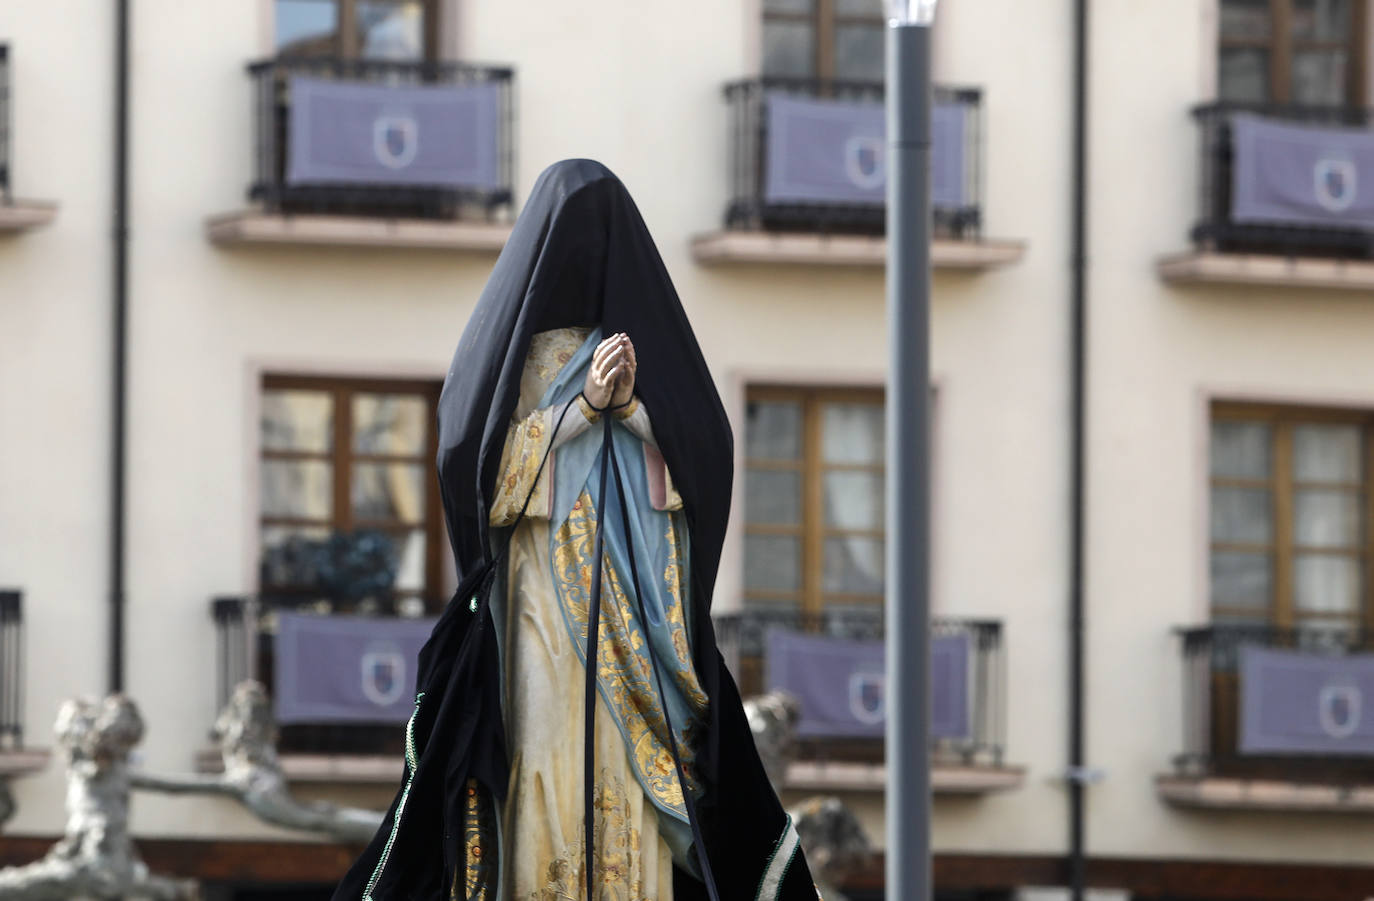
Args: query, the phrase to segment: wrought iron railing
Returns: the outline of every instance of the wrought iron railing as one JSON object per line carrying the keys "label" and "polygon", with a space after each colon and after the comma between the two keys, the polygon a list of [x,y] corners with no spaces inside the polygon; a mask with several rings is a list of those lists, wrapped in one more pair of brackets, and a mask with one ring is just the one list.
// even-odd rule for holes
{"label": "wrought iron railing", "polygon": [[[726,228],[833,233],[881,234],[885,227],[885,212],[882,204],[798,203],[772,203],[766,194],[769,139],[767,103],[770,96],[793,96],[864,103],[882,102],[885,88],[881,82],[862,82],[801,78],[765,77],[730,82],[723,90],[731,116],[730,198],[725,217]],[[934,96],[936,104],[956,104],[964,108],[962,204],[943,207],[937,200],[933,212],[936,234],[967,239],[978,238],[982,225],[982,112],[980,89],[935,87]]]}
{"label": "wrought iron railing", "polygon": [[22,611],[22,597],[20,591],[0,591],[0,749],[15,750],[23,747],[23,689],[24,657]]}
{"label": "wrought iron railing", "polygon": [[0,42],[0,205],[11,202],[10,185],[10,104],[11,82],[8,45]]}
{"label": "wrought iron railing", "polygon": [[[515,164],[513,68],[441,62],[404,62],[301,57],[271,59],[250,64],[247,69],[253,82],[253,106],[254,176],[248,192],[250,199],[261,201],[268,210],[285,212],[419,217],[441,219],[490,217],[512,205]],[[392,86],[493,84],[498,88],[497,187],[487,190],[401,185],[356,185],[352,184],[294,185],[287,183],[287,163],[290,140],[291,76],[356,81]]]}
{"label": "wrought iron railing", "polygon": [[[939,618],[931,622],[931,636],[967,636],[970,648],[967,696],[969,735],[961,739],[940,739],[932,747],[937,757],[972,764],[1002,765],[1005,746],[1006,698],[1005,658],[1000,621]],[[793,610],[752,610],[713,617],[718,645],[745,698],[763,692],[768,632],[777,629],[848,639],[879,640],[886,636],[882,611],[842,608],[811,615]],[[882,740],[814,740],[802,742],[802,755],[815,758],[856,758],[881,760]]]}
{"label": "wrought iron railing", "polygon": [[[297,602],[267,597],[226,596],[212,599],[211,610],[217,633],[216,711],[222,709],[235,686],[246,679],[256,679],[271,691],[274,682],[276,621],[280,612],[319,611],[317,602]],[[399,726],[359,724],[291,724],[280,727],[279,749],[285,752],[363,754],[401,754],[403,749],[403,729]]]}
{"label": "wrought iron railing", "polygon": [[1182,774],[1230,776],[1240,778],[1267,778],[1301,782],[1369,781],[1374,778],[1374,759],[1331,755],[1310,756],[1241,754],[1240,747],[1241,710],[1240,649],[1249,646],[1299,651],[1315,655],[1338,656],[1374,650],[1374,634],[1364,629],[1323,623],[1294,628],[1233,624],[1182,628],[1176,631],[1181,640],[1182,674],[1183,750],[1173,758],[1176,769]]}
{"label": "wrought iron railing", "polygon": [[1201,158],[1198,220],[1191,230],[1192,241],[1201,248],[1224,252],[1359,258],[1374,257],[1374,232],[1368,230],[1297,224],[1262,224],[1234,221],[1232,210],[1235,153],[1232,122],[1237,114],[1250,114],[1306,125],[1365,128],[1374,128],[1374,109],[1351,107],[1329,107],[1225,102],[1198,106],[1191,112],[1199,127]]}

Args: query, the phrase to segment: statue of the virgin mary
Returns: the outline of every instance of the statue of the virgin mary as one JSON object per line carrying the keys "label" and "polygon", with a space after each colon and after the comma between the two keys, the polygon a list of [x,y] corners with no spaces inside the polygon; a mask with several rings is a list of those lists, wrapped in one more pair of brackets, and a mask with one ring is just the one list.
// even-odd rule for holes
{"label": "statue of the virgin mary", "polygon": [[438,899],[812,899],[817,896],[793,827],[764,775],[735,685],[716,646],[709,610],[731,499],[733,448],[730,426],[688,320],[645,225],[623,184],[599,163],[573,159],[542,173],[459,342],[439,403],[439,476],[460,586],[421,657],[416,713],[408,727],[406,780],[377,836],[340,885],[334,901]]}

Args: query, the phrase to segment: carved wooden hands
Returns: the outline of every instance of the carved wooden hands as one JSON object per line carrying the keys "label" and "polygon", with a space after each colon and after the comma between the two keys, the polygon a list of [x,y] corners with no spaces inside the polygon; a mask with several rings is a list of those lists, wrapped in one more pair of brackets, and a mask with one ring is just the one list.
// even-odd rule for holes
{"label": "carved wooden hands", "polygon": [[583,393],[589,404],[599,409],[622,406],[629,403],[634,393],[637,362],[633,344],[626,333],[617,333],[603,340],[594,351],[593,360],[586,377]]}

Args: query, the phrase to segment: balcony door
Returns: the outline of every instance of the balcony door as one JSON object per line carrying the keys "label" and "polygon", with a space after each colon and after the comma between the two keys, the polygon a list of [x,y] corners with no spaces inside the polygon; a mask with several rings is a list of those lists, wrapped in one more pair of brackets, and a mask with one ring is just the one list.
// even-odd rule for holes
{"label": "balcony door", "polygon": [[[860,637],[880,637],[884,583],[884,410],[882,392],[874,390],[761,387],[749,391],[746,426],[744,614],[753,619],[803,631]],[[742,651],[739,676],[746,692],[761,689],[763,664],[756,647]]]}
{"label": "balcony door", "polygon": [[[437,612],[442,603],[442,552],[446,546],[434,463],[437,446],[435,420],[439,383],[272,375],[265,380],[261,399],[260,524],[260,592],[274,607],[308,606],[321,612],[396,612],[406,616]],[[395,574],[392,586],[374,593],[362,610],[330,595],[331,580],[322,577],[317,562],[325,543],[352,536],[358,543],[346,553],[357,556],[374,546],[378,559],[389,558]],[[345,595],[364,593],[362,587]]]}
{"label": "balcony door", "polygon": [[1218,95],[1222,101],[1340,107],[1359,106],[1367,102],[1365,87],[1368,59],[1368,0],[1220,0]]}
{"label": "balcony door", "polygon": [[1326,656],[1369,651],[1369,630],[1374,621],[1374,583],[1369,574],[1374,555],[1374,413],[1336,409],[1220,404],[1213,407],[1210,445],[1211,697],[1210,748],[1215,768],[1229,774],[1300,780],[1368,776],[1368,761],[1333,758],[1296,758],[1241,754],[1239,747],[1243,701],[1240,674],[1241,648],[1251,645]]}

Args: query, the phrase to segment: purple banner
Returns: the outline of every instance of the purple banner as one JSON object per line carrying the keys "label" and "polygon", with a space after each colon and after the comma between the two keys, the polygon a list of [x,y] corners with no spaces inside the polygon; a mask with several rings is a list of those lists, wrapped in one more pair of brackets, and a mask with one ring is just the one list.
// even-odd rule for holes
{"label": "purple banner", "polygon": [[1328,656],[1250,646],[1240,650],[1240,682],[1241,704],[1239,751],[1244,754],[1374,755],[1374,710],[1364,711],[1365,700],[1374,704],[1374,655]]}
{"label": "purple banner", "polygon": [[1274,121],[1251,115],[1235,115],[1232,120],[1234,151],[1232,218],[1237,223],[1272,223],[1374,229],[1374,130],[1319,127]]}
{"label": "purple banner", "polygon": [[273,661],[275,669],[274,702],[278,723],[405,723],[413,710],[417,657],[436,620],[280,614]]}
{"label": "purple banner", "polygon": [[[766,688],[787,691],[798,699],[801,708],[798,735],[802,737],[882,737],[886,718],[885,650],[883,641],[861,641],[795,633],[782,628],[769,631],[766,646]],[[931,638],[931,736],[938,739],[962,739],[970,737],[969,685],[970,643],[967,635],[957,634]]]}
{"label": "purple banner", "polygon": [[[767,96],[767,173],[764,199],[769,203],[818,203],[880,205],[885,204],[887,176],[884,104],[877,102],[822,100],[794,97],[775,92]],[[966,107],[961,104],[935,104],[932,109],[931,203],[937,208],[958,209],[969,203],[965,185]]]}
{"label": "purple banner", "polygon": [[336,184],[425,186],[490,190],[499,187],[499,87],[493,83],[458,86],[395,86],[294,77],[290,83],[287,183],[291,185]]}

